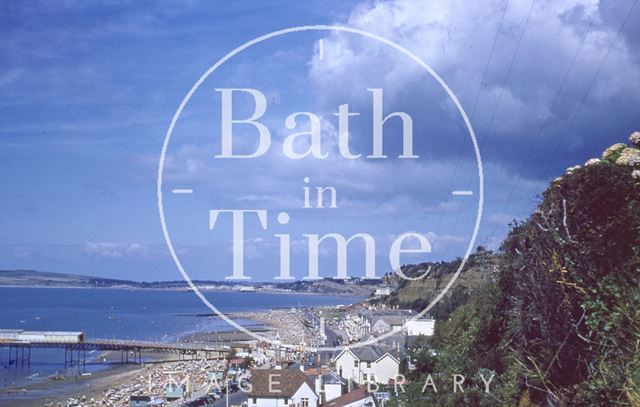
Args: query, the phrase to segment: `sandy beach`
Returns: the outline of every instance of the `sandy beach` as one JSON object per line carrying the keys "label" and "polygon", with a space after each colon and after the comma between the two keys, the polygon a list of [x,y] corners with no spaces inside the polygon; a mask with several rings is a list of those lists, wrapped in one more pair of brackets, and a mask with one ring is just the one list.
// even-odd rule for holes
{"label": "sandy beach", "polygon": [[[48,380],[4,389],[0,396],[0,406],[25,407],[37,405],[50,407],[67,406],[128,406],[130,396],[140,394],[163,397],[166,386],[170,383],[188,381],[192,390],[204,387],[208,382],[207,371],[226,368],[226,360],[176,360],[176,355],[143,354],[146,363],[120,365],[118,352],[105,352],[100,358],[106,358],[109,363],[108,368],[87,375],[67,374],[61,381],[52,381]],[[299,310],[293,309],[277,309],[263,312],[247,312],[230,314],[230,318],[256,321],[262,325],[258,328],[252,327],[262,336],[272,339],[278,338],[284,343],[295,343],[308,342],[312,336]],[[237,331],[219,333],[215,332],[201,332],[189,334],[180,338],[179,342],[192,342],[218,344],[254,339],[245,333]]]}
{"label": "sandy beach", "polygon": [[189,382],[189,389],[196,390],[207,384],[208,380],[207,371],[225,368],[226,360],[176,360],[165,355],[144,355],[148,357],[154,357],[156,361],[140,364],[115,365],[110,369],[97,372],[89,376],[67,376],[63,381],[45,381],[18,388],[6,389],[0,396],[0,406],[25,407],[38,405],[50,407],[65,406],[128,406],[130,395],[149,395],[163,398],[167,384]]}

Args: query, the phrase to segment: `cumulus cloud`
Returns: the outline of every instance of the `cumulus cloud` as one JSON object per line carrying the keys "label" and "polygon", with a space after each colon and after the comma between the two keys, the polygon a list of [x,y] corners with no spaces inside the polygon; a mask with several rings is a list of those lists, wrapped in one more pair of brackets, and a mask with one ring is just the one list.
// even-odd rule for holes
{"label": "cumulus cloud", "polygon": [[[295,211],[303,206],[302,179],[309,176],[312,186],[332,186],[337,189],[340,214],[318,215],[304,223],[299,222],[300,213],[293,213],[290,229],[299,234],[335,226],[371,233],[376,236],[394,235],[402,229],[418,229],[433,240],[435,259],[463,253],[476,220],[476,201],[451,197],[451,189],[477,190],[476,158],[459,113],[443,89],[418,65],[387,45],[350,33],[332,32],[324,35],[323,59],[317,52],[310,57],[302,75],[312,84],[309,93],[294,99],[288,88],[274,96],[277,113],[302,110],[298,104],[308,104],[322,119],[323,149],[331,154],[327,159],[290,160],[282,155],[282,140],[292,132],[272,117],[264,119],[274,138],[268,155],[252,160],[212,160],[213,152],[219,150],[219,138],[173,138],[165,164],[165,188],[193,186],[202,205],[190,207],[192,214],[210,207],[240,207]],[[380,35],[403,46],[423,59],[445,80],[464,107],[478,136],[485,168],[485,215],[477,243],[495,247],[512,219],[525,217],[537,203],[536,197],[554,175],[554,156],[561,157],[557,165],[564,169],[568,162],[581,162],[626,133],[636,114],[636,96],[640,90],[640,70],[636,44],[624,33],[617,37],[625,14],[612,17],[603,3],[596,0],[548,2],[484,0],[476,1],[367,1],[354,8],[349,16],[334,22]],[[394,117],[385,127],[385,152],[389,149],[389,160],[369,160],[372,130],[371,93],[367,88],[384,88],[384,111],[407,111],[414,120],[415,148],[421,160],[397,160],[401,128]],[[349,125],[350,151],[364,154],[360,159],[348,160],[339,156],[335,115],[338,105],[349,102],[350,111],[360,113]],[[246,237],[248,257],[256,258],[273,256],[277,249],[264,235]],[[281,67],[275,54],[268,63],[270,81],[286,72],[289,83],[304,83],[286,59]],[[196,129],[209,137],[215,129],[211,127],[184,126],[182,136]],[[238,139],[238,148],[250,148],[255,135]],[[178,202],[165,208],[185,211]],[[191,228],[182,235],[193,239]]]}
{"label": "cumulus cloud", "polygon": [[[624,14],[615,21],[603,18],[603,3],[597,0],[577,0],[558,2],[538,2],[495,0],[475,1],[411,1],[365,2],[355,8],[343,24],[375,33],[398,43],[416,54],[439,73],[463,103],[485,148],[485,157],[516,168],[540,132],[541,137],[532,165],[522,170],[532,176],[541,176],[539,160],[554,150],[558,139],[563,139],[579,155],[596,143],[604,143],[611,135],[593,131],[596,118],[587,115],[591,110],[609,112],[632,117],[635,104],[631,103],[640,91],[640,69],[633,44],[623,35],[617,38]],[[315,56],[310,63],[310,77],[329,105],[354,88],[377,79],[387,89],[390,99],[396,94],[407,97],[401,90],[425,80],[423,73],[403,55],[390,51],[388,47],[349,33],[335,32],[324,38],[325,58]],[[568,128],[574,114],[596,73],[597,79],[582,110],[585,115],[570,129],[571,135],[563,134]]]}

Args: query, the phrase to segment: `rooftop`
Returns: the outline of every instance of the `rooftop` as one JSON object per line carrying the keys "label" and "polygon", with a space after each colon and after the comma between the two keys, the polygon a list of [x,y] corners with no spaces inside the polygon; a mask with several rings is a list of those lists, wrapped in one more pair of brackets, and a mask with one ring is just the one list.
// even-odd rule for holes
{"label": "rooftop", "polygon": [[[295,369],[251,369],[251,376],[252,392],[251,390],[249,397],[271,398],[289,398],[294,395],[299,388],[307,381],[307,375],[299,370]],[[315,386],[309,385],[312,390]]]}
{"label": "rooftop", "polygon": [[366,391],[366,387],[360,387],[358,389],[343,395],[326,403],[323,404],[323,407],[342,407],[371,396],[373,402],[370,406],[378,406],[377,400],[371,394]]}

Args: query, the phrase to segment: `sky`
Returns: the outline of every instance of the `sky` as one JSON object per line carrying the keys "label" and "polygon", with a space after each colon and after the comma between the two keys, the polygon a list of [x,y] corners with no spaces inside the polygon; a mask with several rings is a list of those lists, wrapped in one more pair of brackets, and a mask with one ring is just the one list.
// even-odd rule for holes
{"label": "sky", "polygon": [[[210,210],[267,210],[267,227],[263,230],[255,213],[246,215],[244,243],[245,274],[257,281],[271,281],[280,271],[281,235],[289,235],[292,277],[308,275],[308,235],[367,233],[375,240],[376,276],[392,271],[388,255],[394,239],[409,231],[426,236],[432,252],[402,255],[402,263],[451,260],[479,244],[497,250],[513,219],[523,219],[534,210],[550,180],[593,157],[640,128],[640,9],[635,0],[505,1],[339,1],[312,2],[237,1],[233,2],[153,2],[7,1],[0,4],[0,246],[0,269],[31,269],[137,280],[178,280],[182,278],[168,250],[159,216],[157,190],[158,164],[168,128],[180,104],[197,80],[223,56],[256,37],[290,27],[313,25],[338,25],[373,33],[406,49],[429,66],[448,86],[470,120],[481,156],[484,179],[484,208],[475,241],[472,237],[478,213],[479,187],[478,162],[470,134],[454,101],[437,80],[406,54],[383,42],[351,32],[321,30],[290,33],[260,42],[235,55],[205,79],[185,105],[168,142],[163,169],[162,200],[167,231],[177,256],[192,278],[219,280],[231,275],[233,253],[230,214],[221,214],[212,228]],[[266,100],[266,112],[258,119],[270,132],[270,148],[260,157],[221,159],[222,89],[258,89]],[[371,159],[374,127],[373,90],[381,88],[383,116],[400,111],[412,118],[414,159],[403,159],[402,120],[394,115],[383,125],[385,159]],[[311,112],[318,120],[322,158],[312,156],[290,159],[283,151],[292,134],[310,130]],[[252,154],[260,145],[255,125],[235,125],[232,144],[237,154]],[[314,207],[316,187],[335,187],[337,208],[304,208],[305,186]],[[358,116],[350,116],[348,134],[350,158],[340,154],[338,108],[345,103]],[[336,275],[336,245],[327,240],[320,245],[319,266],[322,277]],[[246,91],[234,92],[233,117],[241,120],[255,114],[256,100]],[[365,246],[355,241],[349,245],[348,270],[350,276],[363,276]],[[309,136],[296,136],[291,149],[300,153],[311,148]],[[289,214],[289,224],[277,223],[280,212]],[[174,194],[172,189],[192,189],[193,194]],[[406,248],[417,248],[417,239],[408,239]],[[453,190],[471,191],[472,195],[452,195]]]}

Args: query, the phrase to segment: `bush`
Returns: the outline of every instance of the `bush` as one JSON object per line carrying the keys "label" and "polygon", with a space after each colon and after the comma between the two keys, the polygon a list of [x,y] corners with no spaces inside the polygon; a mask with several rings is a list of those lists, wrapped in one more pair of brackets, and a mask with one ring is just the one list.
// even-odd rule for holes
{"label": "bush", "polygon": [[[423,351],[415,376],[421,377],[402,398],[410,405],[432,405],[575,406],[640,406],[640,187],[628,167],[603,161],[587,166],[574,168],[548,188],[538,209],[524,222],[514,224],[501,249],[498,280],[473,293],[468,302],[455,310],[449,321],[437,324],[435,334],[423,347],[430,346],[438,352],[434,360]],[[446,392],[424,395],[420,390],[429,372],[441,379],[450,378],[453,372],[472,379],[465,394]],[[492,394],[485,394],[476,375],[483,369],[489,369],[499,375],[492,385]]]}
{"label": "bush", "polygon": [[527,222],[516,226],[503,245],[504,254],[500,282],[500,289],[508,295],[512,318],[510,322],[510,342],[514,347],[514,360],[525,369],[529,396],[534,403],[545,404],[549,399],[561,404],[581,405],[585,402],[605,405],[614,400],[621,405],[631,405],[633,399],[638,397],[638,382],[631,379],[638,374],[638,345],[640,337],[640,293],[638,276],[640,261],[640,195],[628,168],[616,165],[602,164],[579,169],[568,175],[545,191],[543,203]]}

